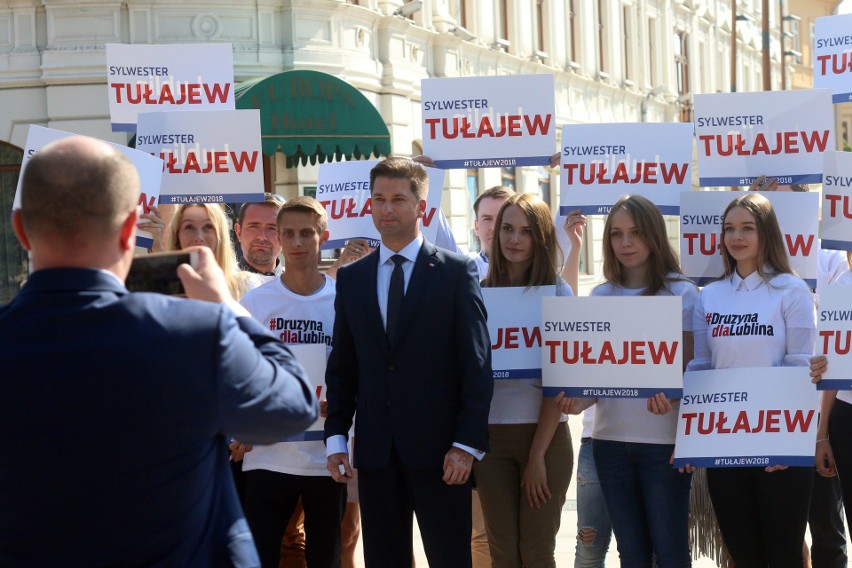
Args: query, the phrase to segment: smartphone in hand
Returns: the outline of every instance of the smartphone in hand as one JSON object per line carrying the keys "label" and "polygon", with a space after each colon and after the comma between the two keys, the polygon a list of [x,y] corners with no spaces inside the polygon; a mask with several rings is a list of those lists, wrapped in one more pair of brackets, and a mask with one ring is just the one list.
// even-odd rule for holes
{"label": "smartphone in hand", "polygon": [[197,253],[180,251],[155,253],[134,257],[131,267],[125,282],[127,289],[132,292],[151,292],[174,296],[185,296],[185,292],[182,284],[177,275],[177,266],[185,263],[197,267]]}

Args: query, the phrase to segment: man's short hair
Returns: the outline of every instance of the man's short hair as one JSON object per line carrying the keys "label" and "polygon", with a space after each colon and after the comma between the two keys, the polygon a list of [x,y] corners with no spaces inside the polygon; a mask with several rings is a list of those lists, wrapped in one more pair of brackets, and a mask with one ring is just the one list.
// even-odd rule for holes
{"label": "man's short hair", "polygon": [[375,165],[370,172],[370,190],[372,194],[376,178],[381,177],[396,179],[406,179],[410,180],[410,189],[418,201],[422,201],[426,199],[429,184],[427,172],[422,165],[408,158],[402,157],[390,157]]}
{"label": "man's short hair", "polygon": [[241,205],[238,215],[237,223],[241,225],[243,224],[246,213],[248,207],[254,205],[271,207],[277,210],[281,207],[285,200],[279,195],[272,193],[264,193],[264,201],[260,202],[246,202]]}
{"label": "man's short hair", "polygon": [[21,188],[22,221],[27,234],[36,237],[43,236],[71,241],[99,238],[115,234],[139,201],[140,181],[135,167],[128,158],[105,142],[93,139],[102,148],[81,146],[78,142],[86,137],[59,140],[47,146],[30,158],[24,170]]}
{"label": "man's short hair", "polygon": [[284,214],[288,212],[300,212],[313,213],[316,224],[320,234],[324,233],[327,229],[328,225],[328,218],[327,213],[323,205],[314,198],[309,196],[301,196],[289,199],[284,204],[280,206],[276,219],[276,223],[279,227]]}
{"label": "man's short hair", "polygon": [[484,199],[507,199],[516,193],[514,190],[506,186],[498,185],[488,189],[478,196],[474,202],[473,207],[476,216],[478,219],[478,211],[480,203]]}

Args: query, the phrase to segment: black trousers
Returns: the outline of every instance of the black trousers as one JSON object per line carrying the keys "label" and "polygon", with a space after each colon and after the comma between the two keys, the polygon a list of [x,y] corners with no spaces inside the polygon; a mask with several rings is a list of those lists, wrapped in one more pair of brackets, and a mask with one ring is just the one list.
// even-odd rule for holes
{"label": "black trousers", "polygon": [[810,551],[813,568],[845,568],[847,564],[847,557],[846,534],[843,519],[843,495],[840,481],[838,477],[822,477],[814,468],[814,480],[808,521],[812,542]]}
{"label": "black trousers", "polygon": [[345,484],[338,483],[328,476],[299,476],[263,470],[251,470],[246,472],[246,517],[257,547],[262,567],[267,568],[278,568],[282,537],[299,499],[302,499],[305,518],[305,557],[308,568],[339,568],[341,548],[341,524],[347,497]]}
{"label": "black trousers", "polygon": [[387,468],[376,470],[358,469],[362,532],[366,568],[396,568],[411,566],[413,550],[412,538],[413,518],[416,514],[429,566],[444,568],[471,568],[471,481],[463,485],[448,485],[443,482],[441,469],[418,470],[405,468],[393,451]]}
{"label": "black trousers", "polygon": [[787,469],[768,473],[761,467],[730,468],[712,468],[707,470],[708,485],[712,502],[724,540],[737,568],[760,568],[768,566],[772,568],[801,568],[803,562],[802,550],[807,522],[813,477],[813,467],[791,467]]}
{"label": "black trousers", "polygon": [[848,525],[852,527],[852,486],[852,446],[850,442],[852,434],[852,405],[840,400],[836,400],[829,419],[829,436],[832,442],[831,444],[842,489],[843,501]]}

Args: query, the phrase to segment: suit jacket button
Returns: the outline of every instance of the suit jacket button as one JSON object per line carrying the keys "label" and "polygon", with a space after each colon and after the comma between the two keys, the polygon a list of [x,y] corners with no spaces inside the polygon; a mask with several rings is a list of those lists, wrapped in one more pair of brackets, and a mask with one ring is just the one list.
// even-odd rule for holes
{"label": "suit jacket button", "polygon": [[393,372],[395,370],[394,365],[390,365],[388,368],[388,372],[389,371]]}

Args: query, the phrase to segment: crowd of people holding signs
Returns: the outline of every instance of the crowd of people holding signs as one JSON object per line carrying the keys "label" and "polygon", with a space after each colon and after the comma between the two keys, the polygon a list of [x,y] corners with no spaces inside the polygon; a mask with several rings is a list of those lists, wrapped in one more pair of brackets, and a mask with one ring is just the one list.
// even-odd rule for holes
{"label": "crowd of people holding signs", "polygon": [[[416,514],[430,566],[555,567],[556,533],[576,462],[578,519],[575,566],[602,566],[612,534],[623,567],[689,567],[695,548],[739,568],[804,566],[806,526],[811,525],[813,566],[846,566],[842,511],[852,504],[852,288],[852,156],[836,151],[832,103],[848,100],[852,74],[833,65],[832,42],[817,43],[816,90],[695,95],[695,124],[565,124],[557,155],[553,78],[547,75],[427,79],[423,81],[423,157],[329,163],[320,165],[316,196],[279,200],[264,195],[258,110],[234,110],[231,51],[220,46],[195,46],[185,54],[210,62],[202,75],[165,46],[109,46],[109,95],[115,130],[136,132],[136,149],[112,147],[134,165],[140,180],[138,247],[157,250],[209,249],[231,295],[279,341],[291,346],[321,404],[321,417],[304,432],[264,446],[220,432],[238,471],[243,507],[263,566],[355,567],[354,549],[362,528],[366,566],[406,566],[412,562],[411,519]],[[558,212],[533,194],[491,187],[472,204],[481,250],[468,256],[459,249],[440,205],[445,169],[519,166],[558,166],[561,178]],[[587,297],[579,297],[579,259],[588,218],[604,215],[602,280]],[[32,126],[23,163],[45,148],[48,155],[74,135]],[[727,555],[705,549],[712,527],[689,531],[715,517]],[[239,266],[224,203],[243,203],[235,233],[242,252]],[[572,447],[566,415],[584,413],[580,453]],[[671,245],[664,214],[679,217],[680,254]],[[817,23],[817,37],[844,33],[839,18]],[[318,269],[323,250],[343,251],[327,275]],[[698,148],[698,172],[692,172],[692,147]],[[729,191],[694,191],[694,178],[700,186]],[[10,545],[0,533],[0,558]],[[809,192],[806,184],[821,184],[823,193]]]}

